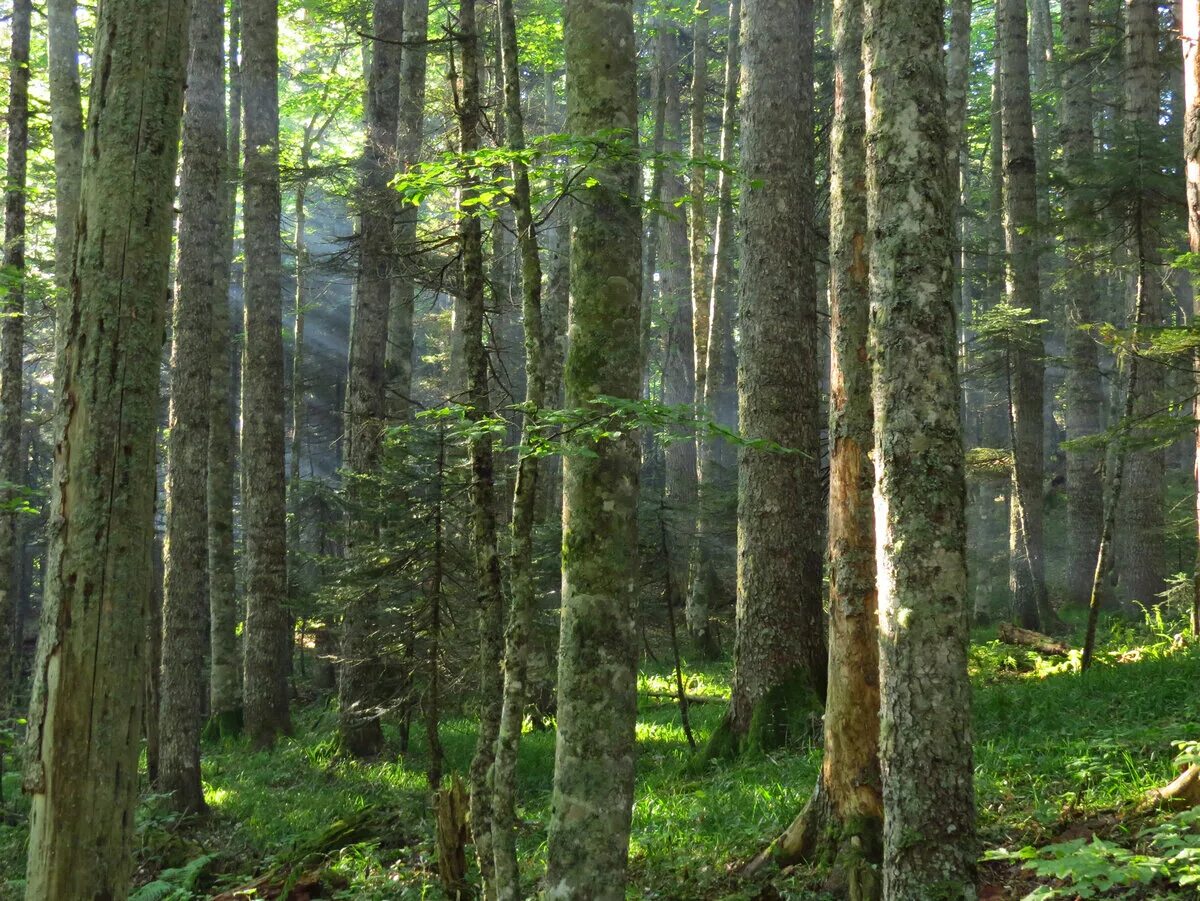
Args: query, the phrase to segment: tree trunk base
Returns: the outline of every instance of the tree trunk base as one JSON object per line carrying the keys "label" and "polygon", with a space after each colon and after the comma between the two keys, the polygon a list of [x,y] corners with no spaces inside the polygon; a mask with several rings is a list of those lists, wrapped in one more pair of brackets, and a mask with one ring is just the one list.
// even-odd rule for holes
{"label": "tree trunk base", "polygon": [[785,832],[746,865],[742,874],[747,877],[762,877],[802,863],[829,869],[824,889],[852,901],[878,901],[882,896],[882,822],[878,817],[839,818],[824,786],[823,778],[819,777],[813,793],[805,807]]}
{"label": "tree trunk base", "polygon": [[1192,765],[1168,785],[1151,791],[1146,794],[1143,804],[1143,809],[1160,809],[1183,810],[1200,805],[1200,765]]}
{"label": "tree trunk base", "polygon": [[731,711],[727,712],[694,759],[690,769],[697,772],[710,761],[735,759],[748,751],[766,753],[786,747],[802,747],[821,741],[823,705],[803,674],[796,674],[773,688],[753,707],[745,733],[741,735],[734,724]]}
{"label": "tree trunk base", "polygon": [[202,732],[202,739],[207,740],[222,740],[226,738],[241,736],[243,729],[243,708],[239,706],[232,709],[213,714],[207,721]]}

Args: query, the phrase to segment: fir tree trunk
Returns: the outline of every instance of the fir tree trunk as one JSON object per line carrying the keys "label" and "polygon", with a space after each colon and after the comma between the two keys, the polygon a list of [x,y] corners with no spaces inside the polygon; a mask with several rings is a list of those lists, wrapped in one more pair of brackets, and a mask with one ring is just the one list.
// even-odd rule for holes
{"label": "fir tree trunk", "polygon": [[213,312],[224,298],[217,294],[226,287],[219,275],[228,249],[224,233],[223,156],[212,149],[224,146],[223,5],[219,0],[191,0],[188,74],[183,125],[177,272],[172,325],[171,388],[166,499],[166,525],[160,729],[163,736],[160,763],[160,790],[173,796],[170,803],[179,813],[205,810],[200,771],[200,731],[206,700],[205,645],[210,623],[208,588],[208,466]]}
{"label": "fir tree trunk", "polygon": [[[360,193],[360,263],[352,327],[347,395],[347,465],[355,480],[350,486],[351,506],[347,551],[349,558],[365,561],[378,540],[377,486],[374,480],[379,465],[386,414],[386,355],[393,252],[393,225],[396,211],[395,194],[389,186],[394,171],[399,101],[403,0],[375,0],[372,17],[373,41],[368,81],[367,142],[363,157]],[[357,592],[343,613],[342,657],[339,684],[339,731],[343,749],[358,757],[375,755],[382,749],[379,685],[382,668],[377,647],[380,607],[379,592],[368,588]]]}
{"label": "fir tree trunk", "polygon": [[[710,612],[731,582],[733,533],[724,527],[732,518],[736,488],[736,456],[732,443],[710,436],[700,442],[696,560],[686,610],[688,628],[701,650],[713,654],[717,649]],[[732,172],[722,170],[718,184],[718,204],[710,301],[710,315],[703,408],[705,415],[722,428],[737,429],[736,352],[734,341],[734,321],[736,290]],[[741,0],[730,0],[719,159],[728,167],[734,164],[734,136],[737,113]]]}
{"label": "fir tree trunk", "polygon": [[[1187,216],[1190,253],[1200,254],[1200,2],[1196,0],[1185,0],[1182,5],[1182,28],[1184,64],[1184,89],[1186,108],[1184,124],[1184,155],[1187,183]],[[1191,622],[1193,635],[1200,635],[1200,544],[1198,544],[1193,576],[1194,594]],[[1194,358],[1198,396],[1193,414],[1200,420],[1200,351],[1196,351]],[[1200,480],[1200,429],[1196,430],[1194,442],[1194,473]],[[1200,291],[1196,291],[1194,296],[1193,321],[1200,315]],[[1200,528],[1200,491],[1196,499],[1197,524]]]}
{"label": "fir tree trunk", "polygon": [[1044,450],[1043,408],[1044,352],[1040,325],[1026,324],[1041,317],[1036,159],[1034,150],[1025,0],[1000,0],[997,10],[997,32],[1000,45],[1000,72],[1005,203],[1004,227],[1007,264],[1007,301],[1019,318],[1007,350],[1013,468],[1010,539],[1010,577],[1014,618],[1025,628],[1039,630],[1050,623],[1045,581],[1043,492]]}
{"label": "fir tree trunk", "polygon": [[[589,446],[595,455],[567,455],[564,465],[563,589],[558,680],[558,727],[545,894],[548,899],[624,899],[634,780],[637,645],[634,622],[640,441],[625,434]],[[565,10],[568,133],[596,141],[601,151],[586,167],[572,212],[570,348],[566,369],[566,402],[569,409],[587,408],[599,394],[636,401],[641,393],[640,313],[641,299],[641,235],[638,162],[629,151],[638,146],[637,72],[632,3],[628,0],[568,0]],[[606,142],[620,141],[620,150],[606,150]]]}
{"label": "fir tree trunk", "polygon": [[822,608],[824,504],[820,473],[817,349],[817,309],[814,254],[812,87],[814,4],[808,0],[744,0],[743,23],[741,203],[742,247],[739,374],[740,428],[746,439],[771,441],[789,451],[755,447],[741,448],[739,474],[737,631],[729,727],[736,744],[768,748],[810,733],[812,716],[824,701],[826,678],[825,624]]}
{"label": "fir tree trunk", "polygon": [[[69,301],[67,295],[73,262],[75,224],[79,206],[84,134],[79,66],[79,35],[75,0],[47,0],[48,73],[55,180],[55,282],[60,304],[64,307]],[[56,316],[56,321],[61,324],[62,316]],[[61,347],[61,340],[56,341],[56,348]]]}
{"label": "fir tree trunk", "polygon": [[689,240],[691,303],[693,330],[694,403],[698,409],[703,408],[707,365],[707,348],[710,326],[711,261],[708,248],[708,221],[706,197],[707,167],[704,161],[706,132],[707,56],[710,21],[709,0],[698,0],[693,10],[691,104],[690,115]]}
{"label": "fir tree trunk", "polygon": [[868,347],[873,363],[875,497],[880,649],[880,752],[884,805],[883,895],[891,901],[957,901],[975,896],[975,819],[967,669],[968,617],[966,594],[963,458],[951,285],[954,192],[946,146],[948,136],[942,44],[942,3],[937,0],[866,0],[865,53],[870,96],[867,127],[871,306]]}
{"label": "fir tree trunk", "polygon": [[234,254],[234,231],[240,155],[240,73],[236,62],[240,37],[240,2],[236,0],[230,4],[228,130],[226,142],[226,180],[222,187],[224,256],[218,261],[219,287],[214,290],[212,311],[208,483],[208,531],[210,622],[210,714],[219,734],[233,733],[240,728],[240,671],[236,628],[239,618],[236,594],[233,528],[234,443],[233,362],[231,345],[232,311],[229,296]]}
{"label": "fir tree trunk", "polygon": [[[1087,183],[1093,164],[1093,124],[1092,63],[1085,57],[1092,45],[1090,0],[1063,0],[1062,23],[1066,56],[1063,76],[1062,129],[1064,173],[1066,180],[1064,233],[1067,261],[1065,272],[1066,294],[1068,371],[1066,385],[1066,415],[1067,437],[1073,441],[1102,431],[1102,390],[1095,337],[1083,329],[1096,320],[1096,288],[1090,249],[1094,216]],[[1067,602],[1082,607],[1088,603],[1103,518],[1103,494],[1100,476],[1102,454],[1094,449],[1069,449],[1067,455],[1069,561],[1067,576]]]}
{"label": "fir tree trunk", "polygon": [[11,486],[22,484],[25,475],[22,457],[22,431],[26,245],[26,184],[29,141],[29,65],[32,7],[31,0],[15,0],[12,14],[5,182],[3,251],[0,255],[0,310],[4,317],[0,325],[0,502],[4,503],[0,513],[0,716],[8,710],[18,670],[15,666],[21,633],[10,628],[16,621],[14,614],[20,586],[18,560],[18,522],[14,506],[19,499]]}
{"label": "fir tree trunk", "polygon": [[172,227],[172,204],[186,59],[186,3],[113,0],[100,7],[92,64],[107,76],[93,81],[70,300],[64,313],[62,352],[56,363],[55,456],[43,614],[29,720],[25,790],[32,796],[26,895],[27,899],[126,898],[131,874],[143,701],[139,688],[145,675],[145,636],[151,581],[159,380]]}
{"label": "fir tree trunk", "polygon": [[287,679],[290,651],[284,637],[291,634],[286,610],[286,515],[284,453],[284,394],[282,330],[278,88],[278,13],[276,0],[243,0],[244,180],[244,245],[245,349],[242,379],[242,410],[254,412],[243,416],[242,440],[243,494],[243,528],[245,536],[246,616],[244,632],[244,723],[252,744],[262,747],[271,746],[279,734],[291,733]]}

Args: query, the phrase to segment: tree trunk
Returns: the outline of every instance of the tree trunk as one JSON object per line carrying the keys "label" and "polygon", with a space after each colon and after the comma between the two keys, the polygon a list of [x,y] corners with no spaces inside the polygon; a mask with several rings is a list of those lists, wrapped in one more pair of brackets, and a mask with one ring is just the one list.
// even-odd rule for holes
{"label": "tree trunk", "polygon": [[937,0],[867,0],[865,34],[866,76],[872,89],[867,126],[871,295],[869,346],[873,359],[875,499],[880,645],[880,752],[884,805],[883,895],[891,901],[950,901],[975,896],[976,841],[969,703],[963,461],[950,270],[954,193],[946,146],[945,77],[942,56],[942,3]]}
{"label": "tree trunk", "polygon": [[[1184,126],[1184,155],[1187,183],[1187,215],[1190,252],[1200,255],[1200,0],[1183,0],[1183,24],[1184,88],[1186,107]],[[1194,597],[1191,621],[1193,635],[1200,635],[1200,543],[1198,543],[1193,575]],[[1194,408],[1194,415],[1200,421],[1200,349],[1193,358],[1196,375],[1197,399]],[[1194,474],[1200,481],[1200,428],[1197,428],[1194,440]],[[1193,322],[1200,316],[1200,290],[1194,293]],[[1195,500],[1198,529],[1200,527],[1200,490]]]}
{"label": "tree trunk", "polygon": [[[694,402],[698,410],[703,408],[707,365],[707,348],[710,326],[711,261],[708,248],[708,221],[706,195],[707,166],[704,161],[706,130],[707,59],[708,41],[711,28],[709,0],[697,0],[693,10],[691,104],[690,114],[689,243],[691,303],[693,338]],[[678,583],[681,588],[689,583]]]}
{"label": "tree trunk", "polygon": [[[820,474],[816,291],[814,253],[812,87],[814,4],[808,0],[744,0],[743,23],[741,206],[742,244],[739,375],[740,427],[746,439],[770,441],[790,451],[749,446],[741,448],[739,474],[737,627],[732,695],[728,724],[734,744],[769,748],[811,732],[813,717],[825,698],[826,648],[822,596],[824,505]],[[713,740],[725,741],[720,730]]]}
{"label": "tree trunk", "polygon": [[[590,446],[594,455],[568,454],[564,464],[563,591],[558,679],[558,733],[548,850],[546,898],[615,901],[624,898],[634,782],[637,647],[634,623],[640,442],[628,433]],[[566,370],[566,402],[569,409],[588,407],[599,394],[635,401],[641,394],[640,312],[641,300],[641,228],[639,208],[639,165],[629,150],[638,147],[637,71],[632,2],[628,0],[569,1],[565,9],[568,133],[598,143],[603,151],[587,164],[572,208],[571,343]],[[603,152],[615,130],[623,151]]]}
{"label": "tree trunk", "polygon": [[[365,561],[379,538],[377,487],[373,480],[379,466],[386,415],[386,353],[393,253],[392,232],[396,209],[395,192],[388,186],[394,173],[399,99],[403,0],[375,0],[372,16],[374,41],[368,78],[367,139],[362,162],[360,194],[360,262],[351,338],[347,400],[347,465],[354,478],[349,491],[352,499],[346,554],[353,560]],[[359,590],[343,612],[342,658],[339,685],[339,733],[343,749],[358,757],[374,756],[382,749],[383,736],[380,720],[380,680],[382,669],[377,640],[381,599],[375,589]]]}
{"label": "tree trunk", "polygon": [[166,524],[160,729],[163,736],[159,788],[172,796],[170,803],[180,813],[205,810],[200,770],[200,734],[206,699],[205,645],[210,623],[208,604],[208,511],[207,507],[212,323],[224,284],[219,276],[228,250],[223,227],[223,155],[212,150],[224,146],[223,5],[219,0],[191,0],[188,74],[183,125],[177,272],[172,325],[171,390],[166,488]]}
{"label": "tree trunk", "polygon": [[159,379],[172,226],[172,205],[184,81],[187,16],[181,3],[113,0],[100,9],[92,60],[100,77],[93,84],[70,301],[62,318],[64,341],[56,364],[55,457],[43,614],[28,727],[26,790],[31,796],[26,898],[126,898],[131,875],[142,712],[146,621],[151,585]]}
{"label": "tree trunk", "polygon": [[[1062,25],[1067,58],[1063,76],[1062,125],[1064,172],[1066,180],[1064,234],[1067,259],[1066,269],[1068,370],[1066,384],[1066,422],[1068,439],[1075,440],[1099,433],[1102,429],[1102,390],[1095,337],[1083,329],[1096,320],[1096,289],[1090,247],[1094,215],[1087,184],[1093,166],[1093,126],[1092,63],[1085,57],[1092,45],[1090,0],[1063,0]],[[1100,536],[1104,500],[1099,472],[1104,454],[1094,449],[1067,450],[1067,487],[1069,556],[1067,578],[1067,602],[1082,607],[1088,602]]]}
{"label": "tree trunk", "polygon": [[1000,45],[1000,72],[1005,203],[1004,221],[1008,304],[1018,310],[1022,324],[1016,328],[1007,351],[1013,469],[1013,487],[1010,511],[1010,581],[1015,619],[1026,628],[1040,630],[1049,612],[1045,581],[1043,496],[1044,446],[1043,413],[1044,359],[1041,326],[1024,324],[1041,316],[1036,160],[1034,151],[1027,30],[1026,0],[999,0],[997,32]]}
{"label": "tree trunk", "polygon": [[[84,135],[79,66],[79,35],[75,0],[47,0],[48,73],[55,180],[55,282],[59,300],[56,309],[69,303],[70,277],[72,272],[76,219],[79,207]],[[56,316],[56,322],[61,325],[62,316]],[[61,347],[61,340],[56,340],[56,349]],[[61,338],[61,331],[56,331],[56,337]]]}
{"label": "tree trunk", "polygon": [[824,723],[825,754],[817,786],[804,811],[763,856],[782,868],[804,860],[829,862],[855,901],[879,899],[882,887],[878,875],[882,849],[883,807],[879,761],[879,669],[873,496],[871,362],[868,352],[869,287],[864,85],[862,75],[863,0],[835,0],[833,12],[836,93],[832,137],[830,264],[831,340],[829,563],[830,584],[829,683]]}
{"label": "tree trunk", "polygon": [[31,0],[15,0],[11,24],[11,53],[9,67],[9,100],[7,114],[7,153],[5,179],[4,243],[0,261],[0,310],[5,315],[0,325],[0,502],[4,502],[0,514],[0,716],[8,712],[17,675],[13,662],[18,659],[19,633],[13,629],[19,585],[17,513],[14,506],[20,499],[13,488],[25,481],[22,457],[24,327],[25,303],[26,186],[29,139],[29,64],[32,9]]}
{"label": "tree trunk", "polygon": [[239,181],[241,90],[237,58],[240,39],[240,0],[230,3],[228,130],[226,144],[226,179],[222,187],[222,200],[225,206],[222,220],[224,255],[218,262],[219,286],[214,290],[212,311],[208,483],[208,536],[210,616],[210,715],[219,734],[229,734],[240,730],[240,673],[237,631],[239,613],[236,592],[233,522],[234,468],[234,401],[231,338],[233,313],[229,296],[233,265],[237,185]]}
{"label": "tree trunk", "polygon": [[244,178],[244,246],[245,348],[242,391],[243,530],[245,535],[246,617],[244,632],[244,723],[254,746],[270,747],[279,733],[291,733],[287,679],[290,651],[284,639],[291,634],[286,604],[286,515],[284,457],[284,396],[282,328],[278,99],[277,0],[243,0]]}
{"label": "tree trunk", "polygon": [[[736,453],[731,442],[710,436],[700,441],[696,562],[685,610],[689,631],[703,653],[715,654],[717,649],[710,612],[731,583],[733,531],[724,527],[733,518],[736,490]],[[719,175],[718,198],[703,409],[706,416],[723,429],[737,429],[736,352],[734,341],[734,319],[736,299],[734,212],[732,193],[733,172],[723,170]],[[734,135],[737,113],[741,0],[730,0],[720,148],[720,159],[727,167],[734,166]]]}
{"label": "tree trunk", "polygon": [[[1126,226],[1130,256],[1137,269],[1133,283],[1136,293],[1137,326],[1153,328],[1164,324],[1161,247],[1163,238],[1159,220],[1162,202],[1151,184],[1159,166],[1155,156],[1160,136],[1159,5],[1151,0],[1128,0],[1125,21],[1125,138],[1135,150],[1139,186],[1128,199]],[[1159,602],[1157,595],[1165,589],[1164,520],[1165,498],[1165,449],[1130,449],[1126,465],[1125,490],[1118,513],[1114,561],[1119,575],[1118,597],[1126,613],[1137,614],[1137,604],[1150,606]],[[1164,380],[1164,367],[1152,361],[1141,367],[1127,428],[1159,411]]]}

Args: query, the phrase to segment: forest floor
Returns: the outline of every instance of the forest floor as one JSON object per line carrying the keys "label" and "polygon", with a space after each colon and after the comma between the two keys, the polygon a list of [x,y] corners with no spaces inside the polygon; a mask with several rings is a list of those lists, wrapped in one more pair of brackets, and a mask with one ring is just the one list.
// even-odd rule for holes
{"label": "forest floor", "polygon": [[[1077,661],[1044,657],[993,641],[994,630],[978,630],[971,654],[980,839],[990,860],[980,865],[982,899],[1100,897],[1111,887],[1123,898],[1197,897],[1188,877],[1200,880],[1200,816],[1193,813],[1134,818],[1129,812],[1147,790],[1167,783],[1177,771],[1175,742],[1200,739],[1200,648],[1176,641],[1165,624],[1149,622],[1137,627],[1115,626],[1099,663],[1085,678],[1075,672]],[[255,753],[239,740],[206,746],[203,774],[211,814],[202,821],[180,823],[164,812],[161,797],[144,797],[138,829],[139,901],[270,898],[414,899],[439,899],[422,735],[414,731],[410,753],[375,763],[356,763],[335,756],[333,711],[315,703],[298,712],[296,734],[271,753]],[[746,883],[738,877],[741,865],[790,822],[811,791],[821,753],[815,748],[714,763],[698,774],[688,773],[689,750],[671,692],[670,670],[645,671],[640,681],[638,736],[640,752],[631,853],[630,899],[816,899],[837,897],[822,886],[823,874],[800,868],[763,882]],[[522,856],[528,885],[543,868],[554,737],[551,731],[527,731],[521,750]],[[22,799],[13,797],[18,779],[10,772],[3,777],[6,825],[0,825],[0,898],[19,897],[25,837]],[[701,742],[722,716],[729,665],[688,669],[688,693],[713,700],[691,705],[693,725]],[[463,718],[443,725],[447,773],[465,773],[473,750],[474,724]]]}

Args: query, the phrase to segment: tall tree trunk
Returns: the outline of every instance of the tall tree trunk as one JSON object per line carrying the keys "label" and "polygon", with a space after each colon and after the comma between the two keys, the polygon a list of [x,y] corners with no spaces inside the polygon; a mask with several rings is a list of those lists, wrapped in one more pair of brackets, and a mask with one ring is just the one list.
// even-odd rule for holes
{"label": "tall tree trunk", "polygon": [[945,77],[942,56],[942,3],[937,0],[866,0],[865,67],[872,93],[867,125],[871,311],[868,347],[873,358],[875,499],[880,647],[880,752],[884,805],[883,896],[893,901],[973,898],[977,855],[967,668],[968,618],[966,594],[963,456],[950,277],[954,189],[946,148]]}
{"label": "tall tree trunk", "polygon": [[305,412],[304,353],[305,327],[308,298],[308,274],[310,258],[307,242],[307,170],[309,165],[308,152],[303,152],[301,160],[301,179],[296,185],[293,205],[295,222],[294,240],[295,248],[293,335],[291,379],[289,471],[287,492],[290,512],[293,517],[297,517],[298,509]]}
{"label": "tall tree trunk", "polygon": [[[494,853],[492,845],[492,794],[487,777],[493,763],[501,716],[503,689],[502,672],[504,603],[497,536],[492,438],[487,434],[477,434],[470,440],[472,544],[475,560],[476,592],[479,614],[479,659],[480,722],[470,772],[470,810],[476,850],[487,896],[494,895]],[[484,344],[485,290],[482,224],[470,203],[479,189],[479,178],[472,163],[468,162],[459,198],[462,278],[460,291],[463,316],[454,323],[461,332],[469,420],[478,424],[490,414],[487,351]],[[482,138],[481,53],[474,0],[459,0],[457,32],[461,47],[461,77],[458,107],[461,152],[466,159],[480,149]]]}
{"label": "tall tree trunk", "polygon": [[[416,231],[419,214],[419,205],[400,204],[396,213],[394,251],[398,260],[391,278],[386,362],[389,384],[389,401],[391,417],[398,422],[406,419],[412,406],[413,324],[417,248]],[[405,0],[403,14],[405,46],[400,59],[400,87],[396,147],[396,163],[399,171],[406,171],[420,161],[424,124],[427,65],[428,0]]]}
{"label": "tall tree trunk", "polygon": [[[703,653],[717,652],[711,616],[712,608],[722,595],[724,585],[730,582],[725,573],[733,569],[729,548],[733,534],[722,527],[729,519],[736,488],[736,457],[732,443],[710,436],[699,442],[698,527],[696,541],[696,563],[685,609],[689,631]],[[718,205],[712,275],[703,408],[706,415],[721,428],[737,429],[736,352],[734,341],[736,290],[732,172],[723,168],[718,180]],[[734,164],[734,135],[737,116],[741,0],[730,0],[720,145],[720,161],[730,169]]]}
{"label": "tall tree trunk", "polygon": [[743,11],[741,207],[742,247],[739,374],[740,426],[745,438],[773,442],[790,452],[750,446],[741,448],[739,474],[737,628],[734,675],[728,725],[737,744],[771,747],[812,729],[810,719],[825,698],[826,648],[822,596],[824,512],[820,472],[813,180],[813,132],[812,128],[814,5],[810,0],[746,0]]}
{"label": "tall tree trunk", "polygon": [[31,800],[26,898],[125,898],[129,890],[137,795],[147,608],[151,589],[157,414],[174,188],[185,69],[186,5],[163,0],[112,0],[100,7],[93,58],[95,71],[107,75],[93,81],[70,300],[62,318],[64,342],[56,364],[55,457],[43,614],[28,729],[26,788]]}
{"label": "tall tree trunk", "polygon": [[200,735],[208,682],[204,656],[210,620],[208,605],[208,509],[207,505],[211,363],[213,313],[222,299],[217,293],[226,287],[219,276],[228,250],[224,232],[223,155],[212,151],[225,145],[223,64],[223,3],[218,0],[191,0],[188,73],[183,124],[177,274],[172,326],[171,391],[166,488],[166,528],[160,716],[161,743],[160,790],[171,795],[171,806],[180,813],[205,810],[200,771]]}
{"label": "tall tree trunk", "polygon": [[[624,898],[634,781],[637,646],[634,622],[640,441],[625,434],[592,446],[593,455],[569,454],[564,461],[563,588],[558,679],[558,731],[548,851],[547,898],[613,901]],[[570,347],[566,370],[567,408],[587,408],[600,394],[635,401],[641,394],[640,312],[641,284],[641,228],[639,208],[639,165],[629,150],[638,147],[637,70],[632,0],[568,1],[565,10],[568,133],[597,143],[602,152],[588,163],[572,211]],[[617,131],[623,150],[603,152]]]}
{"label": "tall tree trunk", "polygon": [[229,298],[233,266],[237,187],[240,180],[240,145],[241,83],[238,56],[240,37],[240,0],[230,2],[229,47],[229,86],[226,147],[226,175],[221,194],[224,207],[222,222],[223,255],[216,263],[219,279],[212,296],[210,403],[208,478],[208,532],[210,623],[210,714],[219,734],[228,734],[240,728],[240,672],[237,631],[239,616],[236,592],[233,522],[234,468],[234,415],[233,362],[231,342],[233,312]]}
{"label": "tall tree trunk", "polygon": [[[703,159],[705,155],[708,38],[711,30],[709,0],[698,0],[693,10],[691,105],[690,113],[689,240],[690,276],[693,340],[694,402],[697,408],[703,408],[707,365],[707,348],[710,326],[711,261],[708,248],[708,220],[706,198],[707,166]],[[682,587],[688,583],[677,583]]]}
{"label": "tall tree trunk", "polygon": [[[640,343],[642,359],[647,363],[643,376],[643,395],[649,397],[652,329],[656,276],[658,272],[664,220],[662,199],[667,175],[667,165],[664,155],[666,147],[666,130],[670,92],[678,90],[675,72],[672,63],[676,49],[676,31],[661,17],[655,20],[655,55],[652,82],[654,100],[650,152],[651,175],[648,196],[648,215],[644,217],[643,236],[642,297]],[[647,449],[652,447],[653,439],[647,435],[644,442]]]}
{"label": "tall tree trunk", "polygon": [[[503,669],[503,701],[493,768],[494,800],[494,848],[496,891],[498,901],[518,901],[521,897],[516,841],[517,754],[524,720],[531,636],[537,599],[533,544],[539,469],[539,457],[527,452],[519,458],[513,502],[510,579],[511,609],[506,633]],[[528,169],[518,156],[527,148],[521,102],[516,21],[512,0],[499,0],[498,7],[507,144],[513,154],[513,204],[520,258],[525,359],[525,402],[527,409],[518,446],[527,447],[536,430],[536,419],[545,404],[544,332],[541,311],[542,273],[534,222]]]}
{"label": "tall tree trunk", "polygon": [[1043,421],[1044,353],[1040,326],[1024,324],[1041,316],[1036,160],[1034,150],[1025,0],[1000,0],[997,10],[997,32],[1000,45],[1000,72],[1005,201],[1004,208],[1005,249],[1007,260],[1007,301],[1011,307],[1024,311],[1006,352],[1010,399],[1011,443],[1014,463],[1010,534],[1010,578],[1014,617],[1024,628],[1041,629],[1049,613],[1045,582],[1043,494]]}
{"label": "tall tree trunk", "polygon": [[32,8],[31,0],[14,0],[11,28],[7,122],[3,250],[0,256],[0,310],[5,315],[0,325],[0,501],[4,502],[0,514],[0,715],[7,713],[17,675],[14,665],[20,643],[19,631],[14,630],[16,602],[19,593],[18,538],[15,486],[21,484],[25,476],[22,455],[24,326],[25,306],[26,184],[29,141],[29,66]]}
{"label": "tall tree trunk", "polygon": [[[69,302],[70,278],[72,272],[76,219],[79,207],[84,135],[79,66],[79,35],[75,0],[47,0],[48,75],[51,104],[51,132],[54,155],[55,187],[55,281],[60,304],[64,307]],[[56,322],[61,324],[62,316],[56,316]],[[61,340],[56,340],[56,348],[61,346]]]}
{"label": "tall tree trunk", "polygon": [[[1090,248],[1094,215],[1087,184],[1093,166],[1093,124],[1092,63],[1086,56],[1092,45],[1090,0],[1062,0],[1062,26],[1066,53],[1062,92],[1062,137],[1066,185],[1064,232],[1067,261],[1066,269],[1068,370],[1066,384],[1066,435],[1071,441],[1101,432],[1103,400],[1095,337],[1083,329],[1096,320],[1096,288]],[[1067,578],[1067,602],[1082,607],[1088,603],[1100,537],[1104,499],[1099,471],[1103,454],[1093,449],[1069,449],[1067,453],[1067,498],[1069,554]]]}
{"label": "tall tree trunk", "polygon": [[[1190,252],[1200,255],[1200,0],[1184,0],[1182,12],[1182,41],[1184,61],[1184,88],[1186,108],[1184,123],[1184,156],[1187,184],[1187,215]],[[1194,597],[1191,621],[1193,635],[1200,635],[1200,542],[1198,542],[1193,575]],[[1200,351],[1196,352],[1194,359],[1198,395],[1193,414],[1200,420]],[[1195,433],[1194,452],[1195,476],[1200,480],[1200,427]],[[1200,316],[1200,290],[1194,293],[1193,322]],[[1198,528],[1200,528],[1200,490],[1196,498],[1196,513]]]}
{"label": "tall tree trunk", "polygon": [[871,901],[881,896],[879,873],[882,849],[883,807],[879,761],[879,669],[873,497],[871,363],[868,353],[869,286],[864,84],[862,74],[863,0],[835,0],[833,14],[836,95],[831,146],[831,222],[830,243],[831,349],[829,556],[830,592],[829,683],[824,722],[825,754],[817,785],[805,809],[762,858],[784,867],[802,860],[829,860],[846,880],[852,900]]}
{"label": "tall tree trunk", "polygon": [[284,638],[291,635],[286,607],[286,516],[284,454],[284,397],[281,280],[278,77],[278,20],[276,0],[243,0],[244,180],[244,246],[245,348],[242,390],[242,417],[243,529],[245,535],[246,617],[244,632],[244,720],[247,733],[255,746],[271,746],[279,733],[291,733],[287,680],[290,652]]}
{"label": "tall tree trunk", "polygon": [[[1135,149],[1138,187],[1130,194],[1126,211],[1129,256],[1135,267],[1133,306],[1139,327],[1155,327],[1164,324],[1160,220],[1161,202],[1152,183],[1159,166],[1156,157],[1160,134],[1159,4],[1150,0],[1128,0],[1125,19],[1125,140]],[[1127,613],[1137,613],[1136,603],[1149,606],[1158,602],[1157,595],[1165,589],[1164,524],[1165,451],[1161,449],[1135,449],[1128,452],[1124,491],[1118,512],[1115,563],[1119,574],[1118,597]],[[1159,410],[1164,379],[1164,368],[1152,361],[1141,367],[1128,427]]]}
{"label": "tall tree trunk", "polygon": [[[386,351],[393,254],[392,231],[396,210],[395,195],[388,185],[394,173],[399,103],[403,0],[374,0],[372,19],[373,42],[368,80],[367,139],[362,162],[360,194],[360,263],[351,336],[347,402],[347,465],[354,477],[347,549],[350,558],[364,560],[378,539],[379,527],[374,499],[379,492],[373,480],[379,465],[386,414]],[[382,669],[377,639],[381,599],[376,590],[368,588],[358,592],[343,612],[342,658],[339,685],[339,731],[343,748],[357,757],[373,756],[382,749],[379,684]]]}

